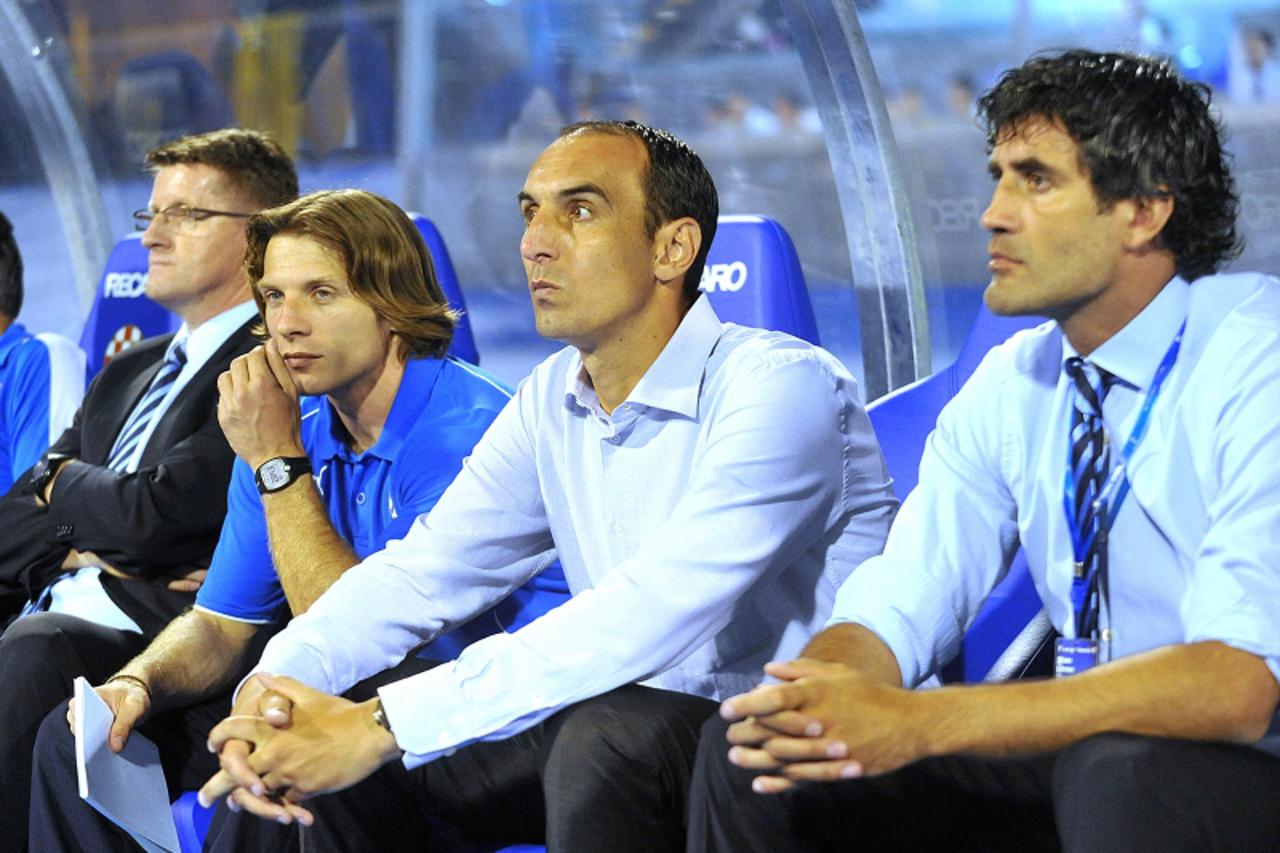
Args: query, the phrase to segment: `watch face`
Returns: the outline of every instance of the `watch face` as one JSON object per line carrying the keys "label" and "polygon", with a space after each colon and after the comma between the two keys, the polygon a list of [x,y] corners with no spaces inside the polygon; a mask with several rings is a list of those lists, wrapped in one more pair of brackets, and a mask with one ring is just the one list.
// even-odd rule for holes
{"label": "watch face", "polygon": [[268,461],[262,465],[258,472],[263,486],[268,490],[276,490],[290,483],[288,465],[283,459],[277,458]]}
{"label": "watch face", "polygon": [[34,491],[42,492],[66,457],[62,455],[46,455],[39,459],[31,471],[30,482]]}

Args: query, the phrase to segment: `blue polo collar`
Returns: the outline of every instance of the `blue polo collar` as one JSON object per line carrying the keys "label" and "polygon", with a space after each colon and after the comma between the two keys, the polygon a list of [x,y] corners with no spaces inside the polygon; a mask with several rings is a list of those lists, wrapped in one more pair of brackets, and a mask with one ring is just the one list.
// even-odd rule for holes
{"label": "blue polo collar", "polygon": [[23,341],[29,337],[29,333],[21,323],[13,322],[0,337],[0,366],[5,365],[11,354]]}
{"label": "blue polo collar", "polygon": [[[399,455],[407,437],[428,405],[437,379],[444,367],[445,358],[411,358],[406,362],[404,373],[387,419],[375,444],[358,456],[370,454],[386,461],[394,461]],[[312,459],[317,468],[325,461],[337,458],[357,459],[348,446],[346,429],[325,397],[308,398],[316,407]]]}

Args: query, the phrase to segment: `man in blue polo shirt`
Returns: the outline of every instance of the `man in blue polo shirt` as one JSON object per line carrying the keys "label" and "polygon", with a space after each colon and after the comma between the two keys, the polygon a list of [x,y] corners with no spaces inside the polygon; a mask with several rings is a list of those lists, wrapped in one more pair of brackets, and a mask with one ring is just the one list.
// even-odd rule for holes
{"label": "man in blue polo shirt", "polygon": [[23,300],[23,265],[10,221],[0,212],[0,492],[6,491],[19,476],[32,467],[51,443],[71,422],[84,391],[84,353],[70,341],[55,335],[33,335],[21,324],[16,322]]}
{"label": "man in blue polo shirt", "polygon": [[[173,711],[148,722],[143,730],[160,744],[170,781],[177,787],[195,787],[217,767],[204,745],[209,729],[227,711],[226,695],[265,638],[294,614],[304,611],[346,569],[405,533],[436,501],[511,394],[480,370],[445,356],[455,320],[434,277],[429,256],[412,222],[393,204],[368,193],[352,190],[316,193],[256,217],[249,223],[247,268],[270,341],[237,360],[220,379],[219,420],[238,458],[228,495],[228,515],[207,577],[192,611],[175,620],[147,650],[96,689],[117,715],[109,739],[116,750],[152,711]],[[36,849],[131,849],[122,833],[79,801],[68,729],[57,710],[45,721],[37,748],[31,840]],[[406,665],[408,672],[451,657],[470,641],[526,620],[559,602],[555,579],[539,577],[519,596],[436,641]]]}

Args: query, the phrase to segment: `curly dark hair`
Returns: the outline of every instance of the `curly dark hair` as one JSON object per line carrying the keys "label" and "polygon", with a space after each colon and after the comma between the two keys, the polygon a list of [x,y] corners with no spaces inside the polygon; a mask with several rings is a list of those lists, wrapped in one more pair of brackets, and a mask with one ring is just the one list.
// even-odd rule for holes
{"label": "curly dark hair", "polygon": [[1035,57],[1022,66],[1005,72],[994,88],[978,100],[979,116],[985,124],[988,147],[994,147],[1003,135],[1030,120],[1043,119],[1059,123],[1080,147],[1081,161],[1103,210],[1122,199],[1170,197],[1174,200],[1173,214],[1160,235],[1161,245],[1173,254],[1178,273],[1189,281],[1216,271],[1223,263],[1239,254],[1242,246],[1235,227],[1239,199],[1222,145],[1222,127],[1210,112],[1211,94],[1207,86],[1182,79],[1167,61],[1128,54],[1071,50]]}
{"label": "curly dark hair", "polygon": [[684,142],[669,132],[631,120],[625,121],[583,121],[561,129],[560,138],[587,132],[631,137],[643,142],[648,154],[648,168],[644,177],[646,198],[645,221],[646,236],[652,238],[663,224],[685,216],[693,218],[701,229],[702,243],[683,281],[683,293],[690,303],[697,297],[707,254],[715,235],[719,211],[717,191],[714,182],[698,154]]}

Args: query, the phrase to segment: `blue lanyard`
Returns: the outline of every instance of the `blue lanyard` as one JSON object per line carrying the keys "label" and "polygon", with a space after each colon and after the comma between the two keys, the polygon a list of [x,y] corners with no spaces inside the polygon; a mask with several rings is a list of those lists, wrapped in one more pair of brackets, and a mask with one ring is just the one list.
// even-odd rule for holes
{"label": "blue lanyard", "polygon": [[[1063,503],[1073,548],[1073,556],[1077,564],[1082,563],[1095,537],[1102,536],[1103,543],[1129,491],[1127,469],[1136,449],[1145,436],[1149,426],[1151,413],[1164,381],[1176,362],[1186,324],[1184,320],[1156,370],[1142,407],[1133,428],[1103,486],[1093,503],[1094,523],[1092,530],[1080,530],[1073,512],[1075,486],[1069,437]],[[1091,568],[1085,578],[1073,578],[1071,598],[1078,625],[1082,624],[1082,618],[1091,600],[1093,609],[1097,607],[1097,596],[1090,595],[1099,567],[1104,561],[1099,558]]]}

